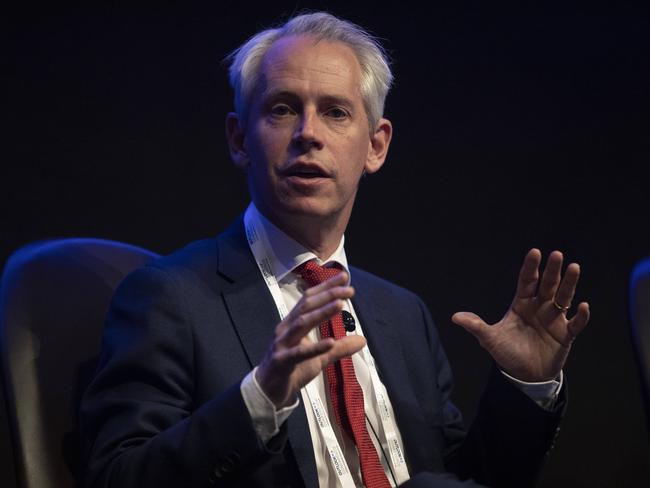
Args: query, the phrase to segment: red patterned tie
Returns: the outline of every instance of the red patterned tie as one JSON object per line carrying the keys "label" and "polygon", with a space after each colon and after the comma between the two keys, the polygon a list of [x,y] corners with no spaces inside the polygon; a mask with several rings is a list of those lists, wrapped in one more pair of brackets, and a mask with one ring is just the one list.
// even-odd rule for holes
{"label": "red patterned tie", "polygon": [[[335,363],[330,363],[326,368],[326,374],[330,397],[337,423],[356,444],[359,456],[362,476],[364,485],[368,488],[390,488],[390,484],[386,476],[373,443],[368,433],[366,426],[363,393],[355,375],[351,357],[346,357]],[[294,272],[301,276],[310,287],[317,285],[340,273],[340,268],[327,268],[320,266],[313,261],[309,261],[297,267]],[[321,338],[333,337],[338,340],[346,335],[341,312],[320,325]]]}

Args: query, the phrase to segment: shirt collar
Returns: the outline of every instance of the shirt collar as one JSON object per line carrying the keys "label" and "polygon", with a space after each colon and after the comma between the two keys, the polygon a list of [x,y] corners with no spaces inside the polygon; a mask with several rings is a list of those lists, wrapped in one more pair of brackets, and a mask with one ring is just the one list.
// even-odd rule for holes
{"label": "shirt collar", "polygon": [[257,225],[261,226],[265,231],[267,243],[266,247],[270,250],[271,256],[269,256],[275,278],[279,282],[289,274],[294,269],[305,262],[316,259],[317,264],[326,266],[331,263],[337,263],[350,275],[348,264],[344,248],[344,236],[342,236],[337,248],[331,256],[325,260],[321,260],[312,252],[286,234],[263,215],[259,212],[255,205],[251,202],[246,212],[248,217]]}

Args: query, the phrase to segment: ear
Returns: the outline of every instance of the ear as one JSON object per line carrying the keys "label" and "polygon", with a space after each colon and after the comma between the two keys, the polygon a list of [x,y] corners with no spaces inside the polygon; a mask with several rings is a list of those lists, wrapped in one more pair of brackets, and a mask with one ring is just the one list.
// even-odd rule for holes
{"label": "ear", "polygon": [[390,121],[382,118],[378,122],[374,133],[370,137],[368,155],[364,169],[367,174],[371,174],[377,172],[382,166],[386,158],[392,135],[392,125]]}
{"label": "ear", "polygon": [[238,115],[235,113],[229,113],[226,117],[226,136],[232,161],[238,167],[242,169],[246,169],[250,161],[244,146],[245,138],[245,131],[240,120]]}

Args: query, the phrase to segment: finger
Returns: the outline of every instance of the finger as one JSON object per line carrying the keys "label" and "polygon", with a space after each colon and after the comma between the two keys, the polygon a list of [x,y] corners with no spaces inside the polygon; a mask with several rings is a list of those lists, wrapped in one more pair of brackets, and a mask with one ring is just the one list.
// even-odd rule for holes
{"label": "finger", "polygon": [[365,337],[354,335],[335,340],[330,337],[314,343],[304,341],[292,348],[284,349],[276,353],[274,358],[277,364],[281,368],[292,368],[300,363],[322,355],[322,360],[321,364],[323,367],[344,357],[350,356],[363,348],[366,344]]}
{"label": "finger", "polygon": [[345,300],[353,297],[355,292],[353,287],[349,286],[336,286],[338,287],[328,288],[313,296],[308,296],[304,295],[283,321],[276,327],[276,336],[283,334],[293,325],[299,322],[301,315],[308,313],[337,300]]}
{"label": "finger", "polygon": [[338,286],[327,288],[316,294],[308,295],[304,295],[294,309],[297,315],[308,313],[336,300],[344,300],[352,298],[355,292],[354,288],[346,285],[347,286]]}
{"label": "finger", "polygon": [[584,329],[588,322],[590,317],[590,308],[588,303],[582,301],[578,307],[575,316],[568,322],[567,327],[568,332],[572,340]]}
{"label": "finger", "polygon": [[520,271],[517,285],[516,298],[530,298],[535,296],[539,275],[539,266],[541,262],[541,252],[537,249],[533,248],[526,255]]}
{"label": "finger", "polygon": [[362,349],[366,344],[366,340],[363,336],[357,335],[349,335],[351,336],[346,336],[334,341],[334,346],[325,354],[323,366],[330,363],[337,361],[345,357],[349,357]]}
{"label": "finger", "polygon": [[[296,392],[292,391],[290,376],[298,363],[319,355],[324,354],[334,346],[334,339],[329,338],[315,343],[306,340],[293,348],[287,349],[277,349],[272,346],[258,368],[256,377],[262,390],[277,407],[287,405],[287,398],[293,398]],[[305,383],[313,379],[309,377]]]}
{"label": "finger", "polygon": [[477,315],[470,312],[457,312],[451,318],[454,323],[462,327],[476,338],[482,346],[486,343],[492,330],[490,326]]}
{"label": "finger", "polygon": [[340,299],[336,299],[327,303],[321,307],[310,312],[301,314],[296,319],[291,322],[289,327],[285,331],[277,340],[278,343],[285,346],[290,346],[295,344],[308,334],[311,329],[319,325],[323,322],[328,320],[343,309],[344,302]]}
{"label": "finger", "polygon": [[312,296],[317,294],[332,287],[346,285],[349,280],[348,274],[344,271],[341,272],[317,285],[311,287],[306,289],[304,293],[305,296]]}
{"label": "finger", "polygon": [[282,369],[290,369],[300,363],[324,354],[331,350],[335,344],[334,338],[327,338],[316,342],[304,341],[293,347],[280,350],[274,355],[274,359],[276,366]]}
{"label": "finger", "polygon": [[568,266],[559,288],[558,288],[554,298],[556,304],[562,307],[570,307],[580,275],[580,268],[578,264],[573,263]]}
{"label": "finger", "polygon": [[563,254],[559,251],[553,251],[549,256],[542,276],[538,293],[538,298],[542,301],[550,301],[555,297],[561,278],[561,272],[563,260]]}

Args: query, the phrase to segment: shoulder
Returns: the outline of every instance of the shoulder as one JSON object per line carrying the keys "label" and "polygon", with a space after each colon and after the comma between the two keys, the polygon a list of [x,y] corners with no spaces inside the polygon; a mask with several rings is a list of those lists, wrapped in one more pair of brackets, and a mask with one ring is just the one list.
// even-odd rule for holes
{"label": "shoulder", "polygon": [[122,281],[115,291],[112,301],[114,305],[124,306],[134,304],[144,309],[164,303],[170,306],[183,296],[191,296],[193,291],[203,283],[210,283],[210,288],[214,287],[215,281],[211,276],[216,276],[216,266],[212,263],[216,262],[216,238],[193,242],[169,255],[153,259],[143,266],[130,272]]}
{"label": "shoulder", "polygon": [[242,217],[233,222],[225,231],[215,237],[194,241],[166,256],[155,259],[130,274],[121,284],[131,289],[134,287],[146,290],[156,286],[163,286],[194,299],[211,297],[232,285],[236,281],[251,274],[257,269],[247,243],[244,231]]}
{"label": "shoulder", "polygon": [[373,274],[355,267],[350,267],[351,283],[356,292],[353,301],[355,308],[364,318],[387,324],[393,324],[388,328],[402,331],[401,340],[410,351],[420,350],[421,346],[426,346],[428,353],[435,349],[436,355],[440,345],[438,333],[428,308],[422,299],[415,293],[405,288]]}
{"label": "shoulder", "polygon": [[393,303],[398,302],[404,304],[410,304],[422,307],[423,303],[419,296],[413,292],[403,287],[362,269],[352,266],[350,269],[352,284],[354,287],[372,294],[376,302],[381,303]]}
{"label": "shoulder", "polygon": [[213,237],[192,242],[170,254],[151,261],[144,268],[152,268],[170,274],[175,275],[187,273],[197,273],[202,274],[209,270],[215,273],[217,260],[217,238]]}
{"label": "shoulder", "polygon": [[[243,229],[243,222],[241,217],[233,222],[225,231],[215,237],[194,241],[168,255],[149,262],[144,268],[143,272],[161,273],[177,279],[194,281],[199,280],[205,283],[212,282],[222,276],[224,270],[231,272],[231,268],[247,270],[252,260]],[[232,276],[233,272],[225,274]]]}

